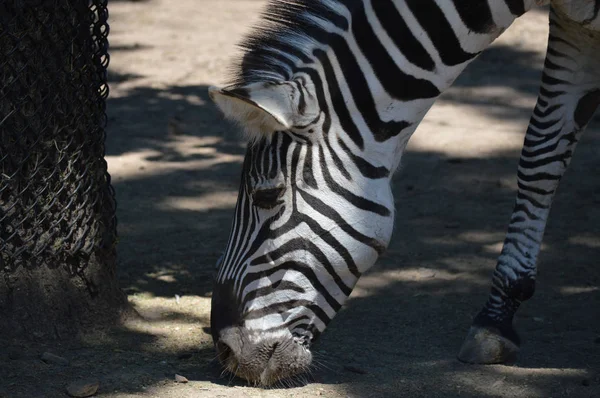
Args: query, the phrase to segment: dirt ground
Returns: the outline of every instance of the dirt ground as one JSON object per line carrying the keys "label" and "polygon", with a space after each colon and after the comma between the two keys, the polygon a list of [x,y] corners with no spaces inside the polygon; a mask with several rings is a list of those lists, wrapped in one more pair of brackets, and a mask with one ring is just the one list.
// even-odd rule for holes
{"label": "dirt ground", "polygon": [[[236,52],[234,45],[256,20],[265,0],[180,0],[110,1],[111,50],[107,158],[119,204],[119,268],[121,285],[145,320],[130,320],[115,334],[92,333],[82,342],[45,346],[13,342],[0,351],[0,397],[65,397],[65,385],[87,377],[100,381],[98,396],[116,398],[145,396],[165,398],[210,397],[600,397],[600,160],[600,125],[598,117],[591,124],[557,196],[541,256],[537,293],[518,313],[517,326],[524,340],[520,358],[516,366],[467,366],[454,359],[469,326],[487,296],[490,278],[511,211],[516,189],[516,166],[525,128],[535,100],[547,35],[547,14],[542,11],[529,13],[521,19],[468,69],[432,109],[413,138],[394,183],[397,206],[396,227],[390,248],[374,269],[362,278],[355,292],[314,348],[320,364],[306,384],[286,389],[255,389],[221,374],[215,363],[209,331],[211,279],[215,262],[227,241],[245,145],[208,100],[207,86],[225,81],[228,62]],[[69,366],[42,362],[39,357],[46,350],[69,360]],[[189,383],[175,383],[175,373],[187,377]]]}

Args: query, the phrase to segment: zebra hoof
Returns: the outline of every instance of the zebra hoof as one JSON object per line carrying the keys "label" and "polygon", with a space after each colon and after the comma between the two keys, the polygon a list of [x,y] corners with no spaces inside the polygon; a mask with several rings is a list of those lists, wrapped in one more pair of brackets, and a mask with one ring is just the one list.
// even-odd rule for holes
{"label": "zebra hoof", "polygon": [[472,326],[458,354],[458,358],[461,362],[476,364],[489,364],[512,363],[516,361],[519,350],[519,346],[507,338],[502,336],[496,328],[491,328],[476,326]]}

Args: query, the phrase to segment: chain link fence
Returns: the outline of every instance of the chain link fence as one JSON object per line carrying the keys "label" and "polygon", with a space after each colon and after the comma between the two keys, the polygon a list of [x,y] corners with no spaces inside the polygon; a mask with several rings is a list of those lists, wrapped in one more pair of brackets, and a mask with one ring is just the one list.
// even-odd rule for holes
{"label": "chain link fence", "polygon": [[31,269],[43,266],[54,269],[65,265],[73,275],[85,268],[88,259],[98,249],[113,250],[116,239],[115,201],[104,157],[105,125],[106,121],[105,102],[107,96],[106,71],[109,59],[108,52],[107,0],[2,0],[0,4],[0,273],[10,274],[20,268]]}

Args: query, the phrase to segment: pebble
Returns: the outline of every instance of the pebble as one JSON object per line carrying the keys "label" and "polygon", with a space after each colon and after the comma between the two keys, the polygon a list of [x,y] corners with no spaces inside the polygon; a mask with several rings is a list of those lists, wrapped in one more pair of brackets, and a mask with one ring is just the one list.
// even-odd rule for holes
{"label": "pebble", "polygon": [[71,383],[67,387],[67,392],[70,396],[80,398],[89,397],[93,395],[98,391],[99,387],[99,381],[95,380],[80,380]]}
{"label": "pebble", "polygon": [[181,375],[177,374],[175,374],[175,381],[179,383],[188,383],[189,380],[185,377]]}
{"label": "pebble", "polygon": [[368,372],[366,370],[356,367],[349,365],[345,365],[343,368],[348,371],[359,374],[367,374]]}
{"label": "pebble", "polygon": [[52,364],[56,364],[64,366],[68,366],[69,364],[69,360],[67,359],[51,353],[49,352],[44,352],[41,357],[41,360],[47,363]]}
{"label": "pebble", "polygon": [[588,379],[583,379],[581,382],[582,385],[587,387],[588,386],[590,385],[590,380]]}

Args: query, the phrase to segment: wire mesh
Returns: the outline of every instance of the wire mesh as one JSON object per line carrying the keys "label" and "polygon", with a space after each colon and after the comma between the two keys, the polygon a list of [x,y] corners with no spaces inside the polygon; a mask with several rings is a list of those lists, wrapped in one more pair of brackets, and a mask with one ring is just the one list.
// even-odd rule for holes
{"label": "wire mesh", "polygon": [[105,126],[106,122],[105,103],[108,93],[106,70],[109,61],[108,48],[107,0],[5,0],[0,2],[0,272],[10,273],[22,266],[29,269],[42,266],[55,268],[66,265],[73,274],[81,271],[92,254],[99,249],[112,248],[116,241],[115,201],[104,157]]}

